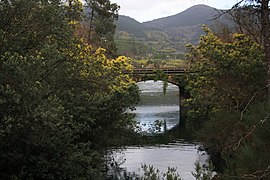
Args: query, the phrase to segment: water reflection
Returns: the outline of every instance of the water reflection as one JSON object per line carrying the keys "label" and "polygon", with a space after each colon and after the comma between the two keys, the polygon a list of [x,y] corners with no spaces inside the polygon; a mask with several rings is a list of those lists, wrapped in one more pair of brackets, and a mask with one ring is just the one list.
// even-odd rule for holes
{"label": "water reflection", "polygon": [[[188,143],[184,141],[177,141],[166,145],[139,147],[128,147],[124,150],[120,152],[116,150],[112,153],[116,162],[121,162],[116,166],[120,165],[120,167],[126,169],[126,172],[134,172],[137,174],[143,174],[140,170],[141,164],[153,165],[156,168],[163,172],[166,172],[168,167],[176,167],[178,172],[184,180],[191,180],[195,179],[190,172],[194,172],[194,164],[197,160],[201,165],[205,164],[208,157],[204,152],[200,152],[197,150],[200,145],[197,143]],[[137,107],[135,112],[137,120],[145,131],[149,128],[150,124],[157,120],[166,121],[167,127],[168,129],[173,127],[179,123],[179,91],[177,86],[169,84],[166,95],[163,92],[163,82],[161,81],[154,82],[154,81],[139,82],[138,85],[141,90],[141,101]],[[117,175],[117,179],[123,179],[120,171],[119,173],[111,173]]]}
{"label": "water reflection", "polygon": [[179,123],[179,91],[177,86],[169,83],[165,95],[163,92],[163,82],[161,81],[153,82],[155,81],[147,81],[145,82],[141,82],[137,83],[141,91],[140,95],[141,99],[140,103],[139,103],[134,112],[136,115],[136,119],[140,124],[143,131],[147,131],[153,123],[157,120],[162,122],[166,121],[167,128],[169,129],[173,127]]}
{"label": "water reflection", "polygon": [[189,143],[182,141],[178,141],[165,145],[156,146],[138,147],[128,147],[123,151],[115,154],[115,159],[121,161],[118,159],[124,160],[124,163],[120,166],[128,172],[135,172],[136,174],[143,175],[142,171],[140,170],[141,164],[153,165],[154,167],[159,169],[162,172],[166,172],[169,166],[172,167],[176,167],[179,175],[185,180],[191,180],[195,179],[190,172],[194,172],[194,164],[197,160],[201,165],[207,164],[208,157],[205,152],[201,152],[197,150],[199,146],[198,144]]}

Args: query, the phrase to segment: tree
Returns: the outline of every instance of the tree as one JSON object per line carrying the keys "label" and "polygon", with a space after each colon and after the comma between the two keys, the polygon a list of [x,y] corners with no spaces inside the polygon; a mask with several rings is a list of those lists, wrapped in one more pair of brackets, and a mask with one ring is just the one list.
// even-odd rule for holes
{"label": "tree", "polygon": [[[198,46],[189,46],[189,52],[190,50],[189,58],[191,61],[190,71],[194,72],[187,76],[187,89],[190,93],[191,97],[188,102],[193,108],[189,115],[194,118],[198,115],[202,116],[199,120],[208,119],[208,112],[219,109],[238,110],[242,110],[246,105],[254,94],[261,91],[265,86],[266,70],[265,64],[263,61],[263,49],[249,38],[247,36],[238,34],[234,35],[234,41],[230,43],[223,42],[208,29],[205,28],[207,35],[202,36]],[[200,127],[201,123],[194,121],[196,126]]]}
{"label": "tree", "polygon": [[[262,120],[261,122],[261,117],[268,119],[267,113],[262,112],[257,109],[250,114],[252,106],[257,103],[265,100],[266,93],[264,91],[266,83],[267,73],[266,63],[264,61],[264,51],[263,47],[252,40],[249,36],[241,34],[235,34],[230,40],[230,42],[224,42],[222,38],[219,38],[207,28],[205,28],[206,35],[202,36],[198,46],[189,46],[189,59],[191,60],[190,71],[193,72],[188,75],[186,80],[187,84],[187,89],[190,93],[191,97],[187,102],[189,108],[187,121],[189,126],[193,128],[196,132],[200,130],[199,138],[203,143],[208,152],[211,155],[212,161],[219,170],[225,170],[230,175],[227,179],[233,179],[234,173],[243,175],[248,174],[251,176],[253,172],[258,172],[267,168],[266,163],[270,161],[261,159],[252,171],[249,165],[244,165],[244,159],[252,158],[252,160],[256,159],[258,156],[249,157],[249,155],[260,154],[259,152],[265,152],[264,148],[260,151],[256,147],[260,146],[260,140],[268,144],[268,136],[266,132],[261,139],[250,139],[253,135],[253,131],[259,131],[268,129],[261,126],[262,121],[264,125],[268,124]],[[245,151],[245,147],[242,146],[242,143],[251,148],[249,152]],[[251,144],[245,144],[247,138],[250,140]],[[249,122],[250,118],[252,118],[252,122]],[[223,165],[226,169],[221,169]],[[241,151],[244,151],[243,155]]]}
{"label": "tree", "polygon": [[[78,23],[72,14],[81,14],[66,2],[55,0],[16,0],[8,1],[2,0],[0,4],[0,43],[1,47],[0,52],[0,163],[0,179],[102,179],[102,157],[106,148],[110,145],[115,145],[127,137],[122,135],[134,129],[134,121],[127,111],[138,99],[138,90],[131,78],[122,72],[130,71],[131,66],[128,58],[124,57],[109,59],[105,56],[105,50],[100,48],[93,52],[90,46],[74,36],[76,27],[73,22]],[[74,9],[74,13],[67,12],[68,8]]]}
{"label": "tree", "polygon": [[79,0],[67,0],[67,4],[66,7],[67,11],[66,14],[67,12],[67,17],[70,23],[79,23],[77,22],[82,21],[83,7],[82,2]]}
{"label": "tree", "polygon": [[229,11],[229,14],[231,18],[236,24],[237,25],[236,30],[239,33],[249,35],[253,40],[262,45],[262,41],[261,26],[261,22],[260,22],[257,10],[252,7],[254,6],[243,6],[245,7],[240,7],[236,9]]}
{"label": "tree", "polygon": [[89,25],[88,31],[87,42],[96,48],[101,47],[106,49],[108,54],[111,55],[115,55],[115,54],[117,50],[114,40],[115,29],[116,27],[114,23],[118,18],[118,11],[120,7],[115,3],[111,3],[110,0],[87,0],[86,2],[87,6],[86,6],[89,11],[90,12],[86,15],[87,19],[86,20]]}
{"label": "tree", "polygon": [[[258,15],[258,19],[260,23],[260,25],[261,41],[264,48],[265,59],[266,65],[267,63],[268,73],[267,83],[268,85],[270,84],[270,36],[269,32],[270,28],[270,16],[269,10],[270,12],[269,5],[269,0],[241,0],[241,1],[234,5],[235,6],[231,9],[238,9],[239,7],[243,9],[243,7],[250,7],[254,9],[254,11],[253,11],[255,15]],[[270,98],[270,87],[269,85],[268,87],[268,95]],[[244,3],[243,5],[241,4]]]}

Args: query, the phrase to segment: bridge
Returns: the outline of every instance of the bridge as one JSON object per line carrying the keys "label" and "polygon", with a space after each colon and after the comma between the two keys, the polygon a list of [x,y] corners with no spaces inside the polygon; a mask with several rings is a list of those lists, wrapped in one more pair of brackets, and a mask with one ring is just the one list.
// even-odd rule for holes
{"label": "bridge", "polygon": [[152,68],[134,68],[132,74],[136,75],[137,74],[156,74],[157,71],[161,71],[165,73],[166,74],[181,74],[188,73],[189,71],[183,68],[162,68],[158,69]]}
{"label": "bridge", "polygon": [[166,81],[173,84],[178,86],[179,87],[181,86],[180,81],[176,78],[174,78],[178,76],[176,75],[183,75],[188,73],[192,73],[190,71],[184,68],[133,68],[131,72],[123,72],[130,75],[131,75],[133,79],[137,82],[149,80],[161,80]]}
{"label": "bridge", "polygon": [[[133,79],[137,82],[149,80],[166,80],[166,81],[175,85],[178,86],[179,90],[179,110],[180,108],[179,115],[180,119],[179,121],[179,125],[180,127],[184,127],[186,123],[186,114],[187,108],[183,106],[182,100],[189,98],[189,93],[185,91],[185,87],[184,83],[181,83],[181,80],[177,78],[177,76],[186,74],[187,73],[192,73],[186,69],[182,68],[161,68],[157,69],[153,68],[133,68],[133,70],[134,71],[126,73],[131,75]],[[167,76],[165,77],[160,77],[160,74]]]}

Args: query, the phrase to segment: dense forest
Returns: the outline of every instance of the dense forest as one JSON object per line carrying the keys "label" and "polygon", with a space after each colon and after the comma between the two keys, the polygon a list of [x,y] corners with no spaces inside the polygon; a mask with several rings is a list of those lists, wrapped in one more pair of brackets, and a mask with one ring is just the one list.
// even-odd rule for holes
{"label": "dense forest", "polygon": [[[101,11],[95,14],[95,31],[90,34],[95,41],[90,45],[81,35],[84,20],[90,17],[83,17],[83,5],[77,0],[64,1],[56,0],[0,0],[0,7],[0,80],[0,117],[1,121],[0,128],[0,179],[104,179],[103,155],[105,148],[126,141],[128,134],[132,132],[135,124],[131,115],[124,112],[138,102],[138,90],[131,78],[122,73],[132,70],[128,58],[122,56],[114,58],[113,49],[106,50],[96,42],[101,43],[100,39],[110,41],[110,30],[99,30],[99,24],[103,18],[99,19],[99,15],[105,16],[101,10],[105,7],[110,9],[117,7],[115,4],[111,5],[108,1],[94,1],[95,11]],[[109,15],[115,14],[113,10]]]}
{"label": "dense forest", "polygon": [[248,1],[243,0],[236,4],[232,9],[227,12],[232,18],[237,25],[238,34],[226,33],[218,34],[207,28],[203,28],[207,35],[202,36],[197,46],[188,45],[189,52],[188,57],[191,61],[191,68],[194,73],[186,76],[183,80],[186,84],[187,89],[190,93],[190,97],[186,102],[186,106],[190,108],[187,114],[188,118],[186,127],[197,134],[197,138],[204,143],[204,148],[210,153],[213,163],[220,174],[215,178],[222,179],[270,179],[270,171],[269,167],[270,160],[268,151],[270,143],[269,138],[270,134],[269,107],[269,62],[270,58],[269,53],[269,32],[270,28],[268,0],[256,1]]}
{"label": "dense forest", "polygon": [[[131,58],[117,55],[117,48],[114,38],[119,6],[107,0],[87,0],[83,3],[79,0],[0,0],[0,139],[0,179],[88,179],[92,180],[105,179],[107,169],[104,156],[108,147],[120,147],[128,142],[141,144],[141,135],[135,131],[136,125],[133,115],[128,113],[139,100],[139,89],[127,72],[132,71]],[[197,44],[187,46],[187,58],[190,62],[189,67],[191,73],[178,77],[179,82],[185,85],[189,98],[184,101],[187,110],[185,126],[179,128],[204,144],[205,149],[210,155],[217,174],[214,178],[219,179],[270,179],[270,158],[269,154],[270,142],[270,106],[269,102],[270,92],[270,41],[269,34],[270,26],[268,0],[241,0],[228,12],[237,25],[237,35],[226,29],[222,29],[219,33],[206,27],[202,28],[205,33]],[[172,168],[162,176],[145,165],[146,176],[141,179],[181,179]],[[213,178],[206,173],[195,177],[199,180]]]}

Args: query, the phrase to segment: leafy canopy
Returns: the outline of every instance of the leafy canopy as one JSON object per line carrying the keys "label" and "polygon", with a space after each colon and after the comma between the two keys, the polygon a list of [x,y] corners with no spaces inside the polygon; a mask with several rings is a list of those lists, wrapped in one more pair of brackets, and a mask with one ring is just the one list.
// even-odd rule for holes
{"label": "leafy canopy", "polygon": [[126,141],[126,134],[134,129],[134,122],[132,116],[125,111],[138,101],[138,90],[131,78],[122,72],[130,71],[129,59],[123,56],[113,59],[108,59],[105,55],[105,50],[100,48],[93,53],[93,49],[74,35],[76,30],[81,9],[79,1],[73,1],[63,2],[59,0],[15,0],[9,1],[1,0],[0,5],[0,70],[0,179],[102,179],[102,156],[106,147]]}
{"label": "leafy canopy", "polygon": [[188,89],[191,94],[192,99],[190,101],[218,108],[225,107],[231,109],[242,109],[254,94],[264,88],[266,75],[266,66],[263,60],[264,55],[262,47],[254,42],[248,37],[244,35],[238,34],[233,35],[233,42],[223,42],[208,29],[204,28],[206,35],[202,36],[198,46],[189,46],[189,59],[192,60],[191,65],[191,73],[188,77]]}

